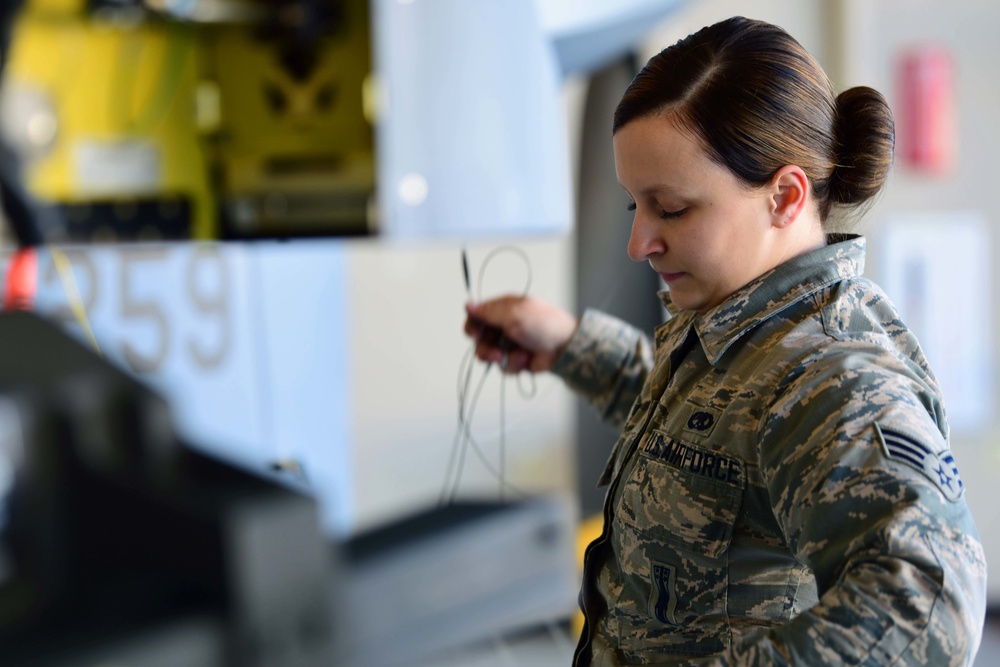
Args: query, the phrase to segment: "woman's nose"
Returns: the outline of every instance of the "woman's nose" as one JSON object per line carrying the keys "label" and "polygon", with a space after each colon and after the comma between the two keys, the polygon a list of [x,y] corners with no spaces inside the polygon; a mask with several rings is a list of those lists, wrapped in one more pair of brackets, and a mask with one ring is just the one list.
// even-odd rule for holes
{"label": "woman's nose", "polygon": [[649,222],[637,211],[633,219],[630,238],[628,245],[628,254],[632,260],[639,262],[647,260],[653,256],[661,254],[665,251],[665,245],[663,241],[656,233],[655,226]]}

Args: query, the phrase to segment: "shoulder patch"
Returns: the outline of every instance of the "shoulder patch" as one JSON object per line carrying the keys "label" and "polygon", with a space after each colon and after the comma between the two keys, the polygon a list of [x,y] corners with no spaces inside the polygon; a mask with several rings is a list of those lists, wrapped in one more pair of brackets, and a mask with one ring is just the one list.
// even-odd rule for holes
{"label": "shoulder patch", "polygon": [[924,474],[942,493],[949,501],[956,501],[962,496],[964,489],[954,457],[950,449],[946,449],[940,452],[935,452],[916,438],[891,428],[876,423],[876,428],[883,451],[889,459],[908,465]]}

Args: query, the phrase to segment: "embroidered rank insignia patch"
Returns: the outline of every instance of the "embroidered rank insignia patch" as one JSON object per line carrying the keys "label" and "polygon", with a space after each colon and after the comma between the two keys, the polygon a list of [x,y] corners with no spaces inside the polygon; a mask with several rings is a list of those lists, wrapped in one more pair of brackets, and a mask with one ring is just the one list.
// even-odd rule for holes
{"label": "embroidered rank insignia patch", "polygon": [[936,453],[918,440],[906,434],[877,424],[876,429],[880,436],[884,451],[889,458],[895,461],[909,465],[924,474],[934,485],[938,487],[946,498],[952,501],[958,500],[964,491],[964,486],[960,478],[954,457],[950,449]]}

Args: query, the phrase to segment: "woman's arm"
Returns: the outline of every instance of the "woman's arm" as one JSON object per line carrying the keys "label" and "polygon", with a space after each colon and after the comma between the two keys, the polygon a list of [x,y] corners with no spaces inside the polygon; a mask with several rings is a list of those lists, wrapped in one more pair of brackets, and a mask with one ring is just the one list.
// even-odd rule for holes
{"label": "woman's arm", "polygon": [[650,342],[640,331],[617,319],[596,311],[587,311],[580,320],[560,309],[536,298],[508,296],[469,306],[464,331],[477,342],[476,353],[480,360],[501,364],[506,372],[516,373],[526,369],[532,372],[551,371],[561,377],[567,385],[595,405],[606,421],[622,425],[652,366],[652,348]]}
{"label": "woman's arm", "polygon": [[616,318],[597,311],[589,310],[584,313],[577,331],[551,370],[573,389],[597,408],[604,420],[617,426],[623,426],[629,411],[640,392],[653,364],[653,351],[649,339],[637,329]]}
{"label": "woman's arm", "polygon": [[722,665],[828,665],[841,664],[962,666],[970,664],[979,645],[985,612],[986,561],[942,425],[938,421],[943,412],[933,391],[900,360],[870,350],[864,353],[839,353],[805,363],[782,390],[762,424],[760,464],[771,495],[773,511],[794,554],[814,571],[820,599],[817,605],[752,644],[735,648]]}

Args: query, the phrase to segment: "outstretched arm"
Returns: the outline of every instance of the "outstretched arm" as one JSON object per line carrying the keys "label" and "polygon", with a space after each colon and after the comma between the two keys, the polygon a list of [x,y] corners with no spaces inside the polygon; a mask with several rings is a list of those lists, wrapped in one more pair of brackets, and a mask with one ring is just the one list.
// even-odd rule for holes
{"label": "outstretched arm", "polygon": [[578,326],[578,321],[573,315],[540,299],[528,296],[505,296],[478,304],[468,304],[465,333],[476,341],[476,353],[479,360],[501,364],[504,371],[514,373],[526,370],[537,373],[550,370],[555,360],[567,346]]}
{"label": "outstretched arm", "polygon": [[533,297],[508,296],[467,307],[466,334],[477,341],[476,356],[484,361],[502,364],[505,371],[514,373],[526,370],[533,372],[551,371],[561,377],[568,386],[592,403],[607,421],[619,425],[623,423],[652,366],[652,347],[647,338],[635,328],[611,316],[588,310],[579,320],[567,312]]}

